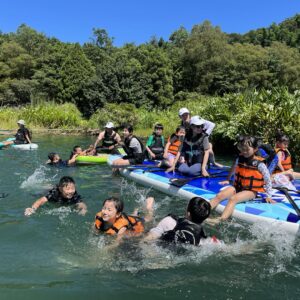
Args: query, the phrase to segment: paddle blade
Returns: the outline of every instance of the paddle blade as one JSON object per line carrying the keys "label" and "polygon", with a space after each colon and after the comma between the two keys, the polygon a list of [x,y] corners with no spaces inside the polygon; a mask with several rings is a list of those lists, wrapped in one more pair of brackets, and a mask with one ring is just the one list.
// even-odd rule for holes
{"label": "paddle blade", "polygon": [[181,187],[188,183],[190,181],[194,179],[195,178],[173,178],[169,180],[171,184],[172,185],[177,187]]}

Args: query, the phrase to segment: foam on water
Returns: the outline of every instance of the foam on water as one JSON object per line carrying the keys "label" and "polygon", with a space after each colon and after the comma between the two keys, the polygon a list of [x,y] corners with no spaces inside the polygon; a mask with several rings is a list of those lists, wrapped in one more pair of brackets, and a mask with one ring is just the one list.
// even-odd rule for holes
{"label": "foam on water", "polygon": [[50,209],[48,208],[44,210],[44,214],[47,215],[58,216],[58,217],[61,222],[65,222],[69,220],[67,219],[70,214],[77,213],[77,210],[70,206],[61,206],[61,207]]}

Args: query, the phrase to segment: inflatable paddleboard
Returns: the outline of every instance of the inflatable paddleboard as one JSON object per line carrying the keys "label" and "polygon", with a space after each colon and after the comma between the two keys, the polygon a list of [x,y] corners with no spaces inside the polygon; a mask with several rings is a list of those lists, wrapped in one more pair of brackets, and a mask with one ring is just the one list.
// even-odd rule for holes
{"label": "inflatable paddleboard", "polygon": [[[30,144],[15,144],[7,145],[7,147],[11,147],[15,149],[28,150],[33,150],[38,148],[38,144],[32,143]],[[14,138],[9,138],[4,141],[0,142],[0,149],[4,147],[5,147],[5,146],[4,142],[9,141],[13,141],[16,139]]]}
{"label": "inflatable paddleboard", "polygon": [[[167,194],[177,196],[189,200],[193,197],[199,196],[209,201],[225,186],[219,185],[219,181],[225,180],[227,171],[220,169],[209,170],[209,174],[221,177],[202,178],[198,178],[190,181],[181,187],[177,187],[171,184],[170,179],[175,178],[189,178],[177,173],[166,173],[162,170],[148,169],[151,172],[147,172],[147,166],[139,169],[130,170],[125,168],[120,170],[121,174],[125,177],[147,187],[150,187]],[[260,194],[258,198],[247,202],[236,204],[233,216],[239,219],[247,222],[251,224],[258,222],[265,222],[275,225],[276,230],[285,231],[295,235],[300,235],[300,218],[284,194],[275,189],[272,199],[278,202],[275,204],[266,203],[264,194]],[[300,206],[300,195],[295,192],[288,192],[299,208]],[[229,200],[225,200],[217,206],[216,211],[221,214]],[[108,164],[113,166],[113,161],[121,156],[110,155],[108,159]],[[300,181],[293,182],[297,189],[300,189]],[[147,164],[152,162],[144,162]]]}

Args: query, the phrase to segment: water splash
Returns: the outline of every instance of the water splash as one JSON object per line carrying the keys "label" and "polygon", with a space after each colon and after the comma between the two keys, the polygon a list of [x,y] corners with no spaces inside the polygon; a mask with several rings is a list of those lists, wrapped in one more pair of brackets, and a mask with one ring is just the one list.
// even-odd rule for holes
{"label": "water splash", "polygon": [[51,181],[52,183],[56,178],[58,174],[56,174],[49,178],[50,177],[46,174],[48,169],[44,166],[42,165],[36,169],[32,175],[31,175],[25,180],[21,183],[20,188],[23,189],[34,189],[37,187],[47,189],[52,187]]}
{"label": "water splash", "polygon": [[294,235],[288,234],[284,231],[280,229],[280,226],[270,223],[261,222],[254,224],[251,228],[251,232],[256,239],[261,242],[265,244],[265,248],[267,257],[268,268],[266,268],[266,273],[273,275],[283,272],[287,272],[288,268],[291,264],[293,259],[297,257],[298,253],[297,240]]}

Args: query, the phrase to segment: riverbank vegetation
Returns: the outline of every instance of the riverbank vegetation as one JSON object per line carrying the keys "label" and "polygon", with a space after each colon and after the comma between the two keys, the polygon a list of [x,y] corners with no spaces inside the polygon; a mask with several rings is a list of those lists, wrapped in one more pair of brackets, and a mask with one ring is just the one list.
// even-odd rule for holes
{"label": "riverbank vegetation", "polygon": [[292,150],[299,153],[300,139],[298,129],[300,124],[299,115],[300,57],[300,14],[279,24],[273,24],[269,27],[251,31],[245,35],[227,34],[207,21],[194,27],[189,31],[182,27],[171,34],[168,40],[154,37],[147,43],[139,45],[129,44],[119,47],[113,46],[113,40],[104,29],[93,28],[93,39],[82,45],[62,42],[55,38],[50,38],[25,25],[21,25],[15,33],[0,33],[0,129],[13,129],[17,119],[24,118],[32,129],[45,128],[75,128],[84,130],[102,127],[110,119],[118,125],[125,122],[131,122],[137,129],[138,134],[145,136],[150,133],[155,122],[162,122],[165,126],[167,135],[173,132],[178,122],[178,109],[184,106],[189,108],[194,115],[198,114],[217,124],[213,137],[214,143],[224,150],[228,148],[237,133],[256,134],[271,142],[277,129],[282,129],[291,136]]}

